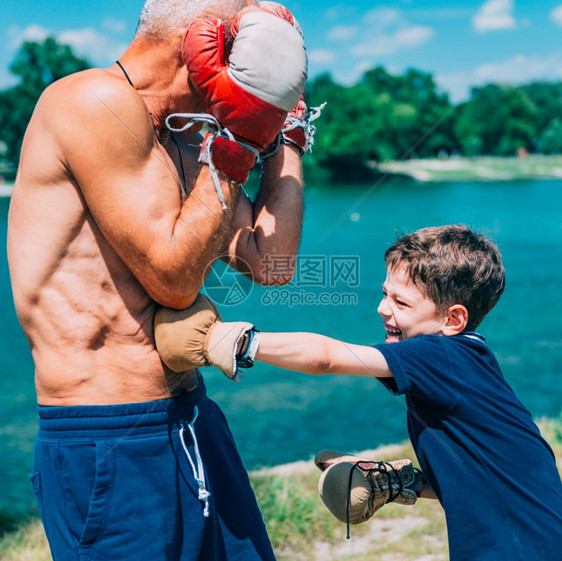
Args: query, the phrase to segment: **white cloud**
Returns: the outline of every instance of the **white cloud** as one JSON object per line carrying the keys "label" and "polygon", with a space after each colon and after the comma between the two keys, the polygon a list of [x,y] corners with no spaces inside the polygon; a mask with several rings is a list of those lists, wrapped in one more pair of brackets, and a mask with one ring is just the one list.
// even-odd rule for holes
{"label": "white cloud", "polygon": [[353,66],[348,66],[335,73],[334,79],[340,84],[350,86],[356,84],[361,78],[365,72],[372,69],[373,67],[372,63],[368,61],[361,61]]}
{"label": "white cloud", "polygon": [[494,30],[507,29],[515,27],[516,23],[512,13],[514,5],[513,0],[487,0],[480,8],[472,20],[473,26],[478,32],[485,32]]}
{"label": "white cloud", "polygon": [[423,44],[433,36],[434,30],[428,27],[422,26],[414,26],[399,30],[395,33],[395,41],[399,48],[402,47],[415,47]]}
{"label": "white cloud", "polygon": [[57,34],[57,40],[72,47],[76,54],[86,57],[90,60],[105,64],[113,61],[119,57],[124,51],[127,45],[123,43],[115,41],[113,38],[99,32],[92,28],[83,28],[83,29],[63,31]]}
{"label": "white cloud", "polygon": [[338,4],[333,6],[328,7],[323,11],[323,15],[327,20],[332,21],[341,21],[344,17],[348,16],[352,17],[355,12],[355,8],[353,6],[342,4]]}
{"label": "white cloud", "polygon": [[15,85],[19,82],[18,78],[9,72],[7,68],[0,68],[0,90],[3,90]]}
{"label": "white cloud", "polygon": [[109,35],[98,31],[91,27],[54,32],[37,24],[32,24],[22,30],[14,26],[9,29],[10,42],[13,49],[17,49],[24,41],[42,41],[49,36],[53,36],[61,43],[70,45],[76,55],[84,57],[96,64],[104,65],[112,62],[122,54],[127,47],[126,43],[118,41]]}
{"label": "white cloud", "polygon": [[335,41],[344,41],[352,38],[357,35],[359,31],[359,27],[354,25],[337,25],[330,29],[327,35],[328,39]]}
{"label": "white cloud", "polygon": [[408,14],[413,17],[435,20],[443,20],[460,19],[465,20],[469,18],[473,15],[474,11],[470,6],[455,7],[447,6],[449,7],[430,8],[421,6],[418,8],[408,10]]}
{"label": "white cloud", "polygon": [[372,26],[379,28],[386,28],[393,25],[398,24],[402,21],[402,17],[400,11],[395,8],[378,7],[371,10],[364,15],[363,22]]}
{"label": "white cloud", "polygon": [[556,7],[550,12],[550,19],[558,26],[562,27],[562,5],[560,5]]}
{"label": "white cloud", "polygon": [[481,83],[498,82],[521,83],[528,82],[534,80],[549,80],[560,79],[562,76],[562,54],[552,54],[547,56],[536,56],[516,55],[505,61],[485,64],[475,69],[474,74],[475,78]]}
{"label": "white cloud", "polygon": [[110,17],[104,19],[102,23],[103,28],[113,33],[120,33],[124,32],[127,28],[127,23],[123,20],[118,20]]}
{"label": "white cloud", "polygon": [[10,45],[12,49],[17,49],[23,42],[27,41],[40,42],[46,39],[51,33],[45,28],[37,24],[32,24],[22,30],[15,26],[11,26],[8,31],[10,39]]}
{"label": "white cloud", "polygon": [[434,30],[430,27],[419,25],[414,25],[407,21],[399,10],[394,8],[379,7],[371,10],[364,14],[361,27],[362,33],[358,37],[358,41],[351,50],[352,56],[364,58],[374,58],[392,54],[403,50],[420,46],[427,42],[434,34]]}
{"label": "white cloud", "polygon": [[435,80],[443,89],[449,93],[452,101],[457,102],[468,98],[471,87],[480,86],[491,83],[501,83],[522,84],[534,81],[549,80],[562,80],[562,54],[556,53],[544,56],[527,56],[519,54],[514,56],[507,60],[484,64],[467,71],[435,76]]}
{"label": "white cloud", "polygon": [[374,37],[370,37],[355,46],[352,50],[353,55],[360,57],[377,57],[391,54],[407,48],[412,48],[420,46],[429,40],[433,36],[434,32],[432,28],[421,26],[410,26],[402,29],[398,29],[389,34],[381,34]]}
{"label": "white cloud", "polygon": [[331,51],[327,49],[314,49],[308,52],[308,57],[309,63],[316,64],[327,64],[331,63],[336,59],[335,54]]}

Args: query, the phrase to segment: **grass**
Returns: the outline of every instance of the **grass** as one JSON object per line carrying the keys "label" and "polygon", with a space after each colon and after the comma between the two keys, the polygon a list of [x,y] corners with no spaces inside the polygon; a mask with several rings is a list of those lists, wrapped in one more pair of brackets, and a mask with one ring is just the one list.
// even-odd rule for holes
{"label": "grass", "polygon": [[[373,561],[448,561],[447,539],[444,513],[437,501],[418,501],[415,506],[387,505],[366,523],[351,527],[351,540],[345,539],[346,526],[335,520],[325,508],[318,496],[317,487],[319,472],[311,462],[301,462],[292,466],[284,466],[252,473],[251,478],[278,561],[362,561],[366,559]],[[0,512],[0,561],[51,561],[48,546],[36,512],[17,517]],[[562,471],[562,416],[557,419],[538,419],[542,435],[552,447]],[[400,457],[415,458],[410,443],[381,449],[374,454],[369,451],[368,456],[383,460],[396,459]]]}
{"label": "grass", "polygon": [[[359,561],[367,558],[374,561],[413,561],[427,554],[434,561],[445,561],[448,557],[448,552],[444,513],[437,501],[420,501],[413,507],[391,504],[378,511],[374,517],[364,524],[351,526],[351,539],[346,540],[346,526],[334,519],[318,498],[317,485],[320,472],[310,462],[289,475],[277,475],[274,467],[272,475],[265,472],[259,475],[252,474],[252,482],[266,521],[270,537],[279,561],[332,560]],[[400,457],[415,457],[410,444],[386,448],[374,453],[369,451],[369,456],[384,460],[396,459]]]}
{"label": "grass", "polygon": [[279,559],[300,559],[294,552],[299,552],[303,559],[310,559],[310,553],[313,546],[313,536],[320,536],[330,541],[336,538],[338,522],[328,514],[318,497],[316,490],[318,475],[311,469],[306,473],[287,476],[275,475],[252,475],[251,480],[264,516],[272,543]]}
{"label": "grass", "polygon": [[41,522],[38,517],[37,513],[31,513],[14,517],[4,512],[0,512],[0,561],[51,561],[52,559]]}

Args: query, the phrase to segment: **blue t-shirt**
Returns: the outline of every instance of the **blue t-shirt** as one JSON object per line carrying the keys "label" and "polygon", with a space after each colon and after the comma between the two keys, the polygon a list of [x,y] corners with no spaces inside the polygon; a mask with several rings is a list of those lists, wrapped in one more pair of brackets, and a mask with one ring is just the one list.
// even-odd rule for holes
{"label": "blue t-shirt", "polygon": [[423,335],[396,343],[374,346],[384,355],[394,379],[380,379],[396,394],[405,394],[408,408],[408,431],[422,471],[445,509],[451,561],[485,561],[510,560],[556,561],[562,558],[562,485],[552,450],[542,437],[530,414],[504,379],[496,359],[479,335],[472,333],[458,336]]}

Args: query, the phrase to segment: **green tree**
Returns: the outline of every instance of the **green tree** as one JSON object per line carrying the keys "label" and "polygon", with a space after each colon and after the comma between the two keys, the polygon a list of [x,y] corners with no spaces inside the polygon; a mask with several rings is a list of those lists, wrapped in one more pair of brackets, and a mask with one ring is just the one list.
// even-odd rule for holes
{"label": "green tree", "polygon": [[394,147],[393,159],[414,155],[428,157],[436,156],[440,150],[451,150],[458,147],[453,130],[454,114],[447,94],[440,92],[433,79],[432,75],[415,69],[410,69],[403,75],[391,75],[381,66],[368,71],[362,79],[376,96],[384,93],[389,96],[392,107],[389,117],[388,130],[389,140]]}
{"label": "green tree", "polygon": [[464,153],[468,155],[479,153],[495,155],[514,155],[519,148],[533,150],[537,133],[537,126],[536,122],[537,108],[520,86],[490,84],[483,87],[472,89],[470,101],[459,108],[459,115],[456,125],[456,133],[460,140]]}
{"label": "green tree", "polygon": [[538,147],[541,152],[545,154],[558,154],[562,153],[562,119],[556,118],[551,120],[541,133],[538,143]]}
{"label": "green tree", "polygon": [[333,179],[361,178],[369,173],[365,163],[377,155],[373,151],[374,137],[379,127],[373,123],[373,117],[377,115],[374,97],[364,93],[361,85],[346,88],[334,82],[329,74],[324,74],[315,79],[308,87],[307,100],[309,106],[318,106],[323,102],[327,102],[321,118],[316,121],[317,131],[313,152],[314,159],[317,164],[329,170]]}
{"label": "green tree", "polygon": [[538,131],[544,131],[553,119],[557,119],[562,120],[562,82],[534,82],[521,87],[527,96],[533,103],[537,109],[535,119]]}
{"label": "green tree", "polygon": [[59,44],[54,38],[50,37],[40,43],[34,42],[27,42],[23,43],[10,67],[11,72],[20,79],[18,84],[11,88],[0,92],[0,119],[3,124],[0,134],[0,138],[7,146],[7,159],[16,165],[18,159],[25,130],[38,100],[44,89],[53,82],[69,74],[89,68],[90,65],[87,60],[75,56],[69,46]]}
{"label": "green tree", "polygon": [[373,161],[393,160],[413,155],[434,156],[442,149],[450,150],[456,146],[452,123],[453,114],[447,95],[439,92],[431,75],[410,69],[404,76],[393,76],[380,66],[367,72],[359,83],[348,87],[338,84],[327,74],[318,77],[309,85],[307,101],[313,106],[327,100],[327,105],[318,123],[314,157],[317,163],[331,170],[333,176],[340,175],[348,179],[351,174],[365,175]]}

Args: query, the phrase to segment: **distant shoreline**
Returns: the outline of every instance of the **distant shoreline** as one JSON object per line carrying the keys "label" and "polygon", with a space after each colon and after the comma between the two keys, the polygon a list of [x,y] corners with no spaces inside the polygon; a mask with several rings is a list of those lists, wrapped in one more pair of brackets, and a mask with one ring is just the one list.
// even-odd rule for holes
{"label": "distant shoreline", "polygon": [[[454,156],[443,158],[430,158],[374,163],[372,168],[383,174],[393,177],[406,177],[422,183],[431,182],[460,181],[510,181],[528,179],[562,179],[562,155],[529,155],[524,157],[516,157],[478,156],[474,157]],[[6,182],[0,185],[0,197],[11,197],[13,190],[13,182]]]}
{"label": "distant shoreline", "polygon": [[5,184],[0,184],[0,197],[11,197],[13,190],[13,183],[3,183]]}
{"label": "distant shoreline", "polygon": [[420,182],[463,181],[509,181],[521,179],[562,179],[562,155],[545,156],[541,155],[529,155],[524,157],[503,157],[481,156],[471,158],[454,156],[445,158],[425,159],[412,159],[395,162],[383,162],[376,165],[376,169],[392,176],[401,175],[410,177]]}

